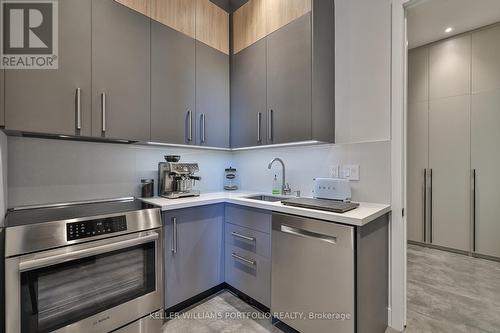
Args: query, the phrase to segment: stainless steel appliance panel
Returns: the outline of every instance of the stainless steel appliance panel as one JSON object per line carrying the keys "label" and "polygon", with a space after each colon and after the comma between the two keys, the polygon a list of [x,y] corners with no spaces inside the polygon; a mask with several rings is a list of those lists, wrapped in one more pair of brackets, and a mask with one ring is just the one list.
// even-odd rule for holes
{"label": "stainless steel appliance panel", "polygon": [[[355,280],[354,257],[354,228],[338,224],[277,213],[273,213],[272,222],[272,276],[271,299],[271,312],[291,314],[296,313],[302,313],[303,317],[294,318],[290,316],[277,317],[283,322],[297,330],[304,332],[353,333],[355,328]],[[329,319],[323,316],[341,317],[350,318],[345,320]]]}
{"label": "stainless steel appliance panel", "polygon": [[161,309],[163,294],[162,229],[157,229],[114,237],[6,259],[6,300],[9,306],[6,310],[7,332],[21,332],[25,333],[52,331],[57,332],[108,332]]}

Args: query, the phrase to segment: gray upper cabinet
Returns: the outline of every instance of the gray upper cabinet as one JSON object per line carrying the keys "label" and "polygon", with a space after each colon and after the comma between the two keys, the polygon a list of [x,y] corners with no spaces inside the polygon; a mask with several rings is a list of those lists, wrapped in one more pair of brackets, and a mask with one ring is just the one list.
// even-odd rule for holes
{"label": "gray upper cabinet", "polygon": [[266,90],[266,40],[262,39],[246,48],[233,56],[232,60],[231,83],[231,147],[237,147],[253,146],[267,143]]}
{"label": "gray upper cabinet", "polygon": [[4,91],[5,93],[4,86],[4,70],[0,70],[0,126],[4,126],[5,124],[5,112],[4,110],[5,102]]}
{"label": "gray upper cabinet", "polygon": [[195,43],[194,39],[156,21],[151,21],[151,28],[151,141],[181,144],[194,144],[196,139],[194,128],[195,96]]}
{"label": "gray upper cabinet", "polygon": [[229,116],[229,56],[201,42],[196,41],[196,112],[195,127],[197,130],[197,144],[202,146],[223,147],[229,147],[229,129],[230,123]]}
{"label": "gray upper cabinet", "polygon": [[[91,0],[66,0],[59,2],[59,68],[54,70],[5,70],[5,125],[7,129],[12,130],[73,135],[91,135],[90,89],[91,61]],[[79,107],[77,103],[77,88],[80,92]],[[4,100],[2,95],[2,105]]]}
{"label": "gray upper cabinet", "polygon": [[112,0],[92,0],[92,136],[148,141],[150,137],[150,19]]}
{"label": "gray upper cabinet", "polygon": [[281,143],[311,140],[311,87],[312,82],[311,73],[312,62],[311,35],[311,14],[306,14],[271,34],[267,38],[267,93],[268,115],[268,143]]}
{"label": "gray upper cabinet", "polygon": [[223,219],[224,209],[223,205],[210,205],[171,211],[163,213],[165,256],[165,310],[203,292],[224,282],[223,247]]}

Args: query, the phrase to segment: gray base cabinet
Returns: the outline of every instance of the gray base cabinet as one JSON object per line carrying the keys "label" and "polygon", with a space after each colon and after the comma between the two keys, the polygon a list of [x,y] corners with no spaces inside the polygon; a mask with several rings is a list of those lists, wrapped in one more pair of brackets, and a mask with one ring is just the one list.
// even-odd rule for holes
{"label": "gray base cabinet", "polygon": [[271,225],[271,213],[263,211],[230,205],[226,205],[225,224],[225,280],[228,284],[268,307],[271,305],[271,239],[270,231]]}
{"label": "gray base cabinet", "polygon": [[112,0],[92,0],[92,135],[99,137],[149,141],[150,137],[150,19]]}
{"label": "gray base cabinet", "polygon": [[163,212],[164,236],[164,246],[165,256],[164,260],[165,278],[165,310],[224,282],[223,247],[223,223],[224,205],[209,205],[200,207]]}
{"label": "gray base cabinet", "polygon": [[173,29],[155,21],[151,21],[151,141],[181,144],[196,144],[196,134],[191,127],[189,111],[194,118],[195,106],[195,40]]}
{"label": "gray base cabinet", "polygon": [[[3,94],[1,100],[5,105],[5,129],[19,131],[88,136],[91,134],[91,113],[90,109],[91,85],[91,0],[66,0],[59,2],[59,68],[55,70],[9,70],[5,72],[5,100]],[[77,89],[81,89],[78,107]],[[76,110],[80,106],[80,113]]]}
{"label": "gray base cabinet", "polygon": [[246,48],[232,57],[231,86],[231,146],[237,148],[267,144],[267,117],[266,90],[266,40],[262,39]]}
{"label": "gray base cabinet", "polygon": [[202,146],[225,147],[229,147],[229,56],[201,42],[196,41],[196,116],[194,129],[197,128],[197,144]]}

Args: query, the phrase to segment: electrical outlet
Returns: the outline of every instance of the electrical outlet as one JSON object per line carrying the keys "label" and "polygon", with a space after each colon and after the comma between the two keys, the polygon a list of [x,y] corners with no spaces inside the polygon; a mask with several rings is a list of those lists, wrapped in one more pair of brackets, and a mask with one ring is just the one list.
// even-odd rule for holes
{"label": "electrical outlet", "polygon": [[347,179],[353,181],[359,181],[360,179],[360,166],[358,165],[344,165],[342,168],[342,178]]}
{"label": "electrical outlet", "polygon": [[340,168],[339,165],[332,165],[330,168],[330,176],[333,178],[339,178],[340,176],[340,171],[339,173]]}

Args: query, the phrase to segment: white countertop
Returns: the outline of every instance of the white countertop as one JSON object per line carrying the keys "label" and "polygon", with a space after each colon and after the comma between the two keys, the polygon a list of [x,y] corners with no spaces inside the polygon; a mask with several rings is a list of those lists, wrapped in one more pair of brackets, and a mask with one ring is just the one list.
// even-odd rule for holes
{"label": "white countertop", "polygon": [[255,208],[290,214],[356,226],[362,226],[390,212],[391,208],[390,205],[384,204],[367,203],[361,202],[359,207],[345,213],[336,213],[311,209],[287,206],[279,202],[269,202],[250,199],[246,199],[247,196],[264,194],[261,192],[249,192],[239,191],[237,192],[221,192],[203,193],[198,197],[192,197],[173,199],[168,199],[160,197],[146,198],[141,198],[142,201],[160,207],[162,211],[173,210],[179,209],[219,203],[227,203],[240,205]]}

